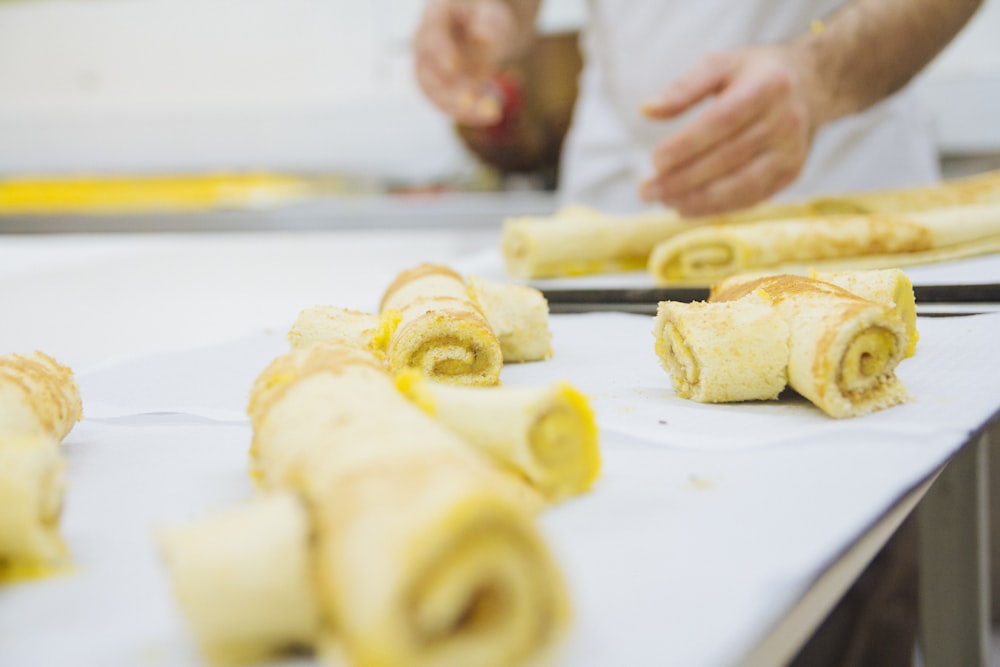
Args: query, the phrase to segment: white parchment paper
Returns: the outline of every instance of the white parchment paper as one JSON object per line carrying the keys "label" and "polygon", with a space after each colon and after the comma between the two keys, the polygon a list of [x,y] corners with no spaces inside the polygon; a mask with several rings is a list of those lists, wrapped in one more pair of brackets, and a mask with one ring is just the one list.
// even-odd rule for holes
{"label": "white parchment paper", "polygon": [[[558,664],[575,667],[621,665],[735,666],[790,609],[824,569],[907,491],[931,474],[1000,406],[1000,315],[919,320],[922,337],[915,357],[904,361],[898,370],[914,398],[911,403],[858,419],[835,421],[794,395],[775,402],[708,406],[677,399],[653,352],[650,317],[616,314],[553,316],[555,358],[546,362],[505,367],[502,380],[510,386],[568,380],[591,396],[601,425],[603,472],[592,493],[546,510],[539,522],[566,575],[573,601],[574,623]],[[70,483],[63,526],[76,569],[69,575],[0,590],[0,665],[53,666],[184,666],[201,664],[175,605],[155,542],[158,529],[240,501],[252,493],[246,470],[250,431],[244,413],[249,383],[286,344],[282,334],[254,333],[228,343],[143,357],[80,375],[86,417],[65,441]]]}

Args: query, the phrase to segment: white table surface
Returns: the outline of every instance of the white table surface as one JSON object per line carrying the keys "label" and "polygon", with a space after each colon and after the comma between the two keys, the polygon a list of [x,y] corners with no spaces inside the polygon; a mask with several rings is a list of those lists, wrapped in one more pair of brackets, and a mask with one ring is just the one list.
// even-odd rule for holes
{"label": "white table surface", "polygon": [[[63,528],[78,568],[74,575],[0,590],[0,665],[191,665],[198,659],[171,597],[153,538],[157,526],[198,516],[211,507],[233,504],[251,493],[245,469],[250,427],[240,418],[242,374],[250,379],[283,344],[283,333],[301,308],[321,303],[371,310],[395,273],[424,260],[463,265],[497,247],[496,230],[459,230],[84,236],[0,237],[0,351],[45,350],[78,371],[86,402],[105,406],[76,427],[65,443],[71,482]],[[1000,315],[922,319],[919,353],[899,368],[915,402],[857,420],[831,421],[804,401],[707,407],[675,398],[652,350],[651,319],[634,315],[554,316],[556,356],[548,363],[507,367],[504,382],[523,385],[568,378],[592,396],[602,429],[603,476],[592,494],[546,511],[539,522],[566,572],[577,616],[560,665],[738,665],[839,556],[907,492],[937,470],[1000,405]],[[171,368],[171,377],[116,396],[114,380]],[[186,381],[196,374],[219,391],[182,392]]]}

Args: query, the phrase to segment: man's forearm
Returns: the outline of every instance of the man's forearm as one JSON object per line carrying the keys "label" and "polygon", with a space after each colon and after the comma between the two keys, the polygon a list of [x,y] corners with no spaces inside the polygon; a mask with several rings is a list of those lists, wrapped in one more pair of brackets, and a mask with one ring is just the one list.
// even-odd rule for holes
{"label": "man's forearm", "polygon": [[817,23],[811,33],[796,40],[793,45],[810,64],[815,79],[811,82],[816,95],[812,104],[821,124],[865,109],[899,90],[927,65],[961,30],[981,4],[981,0],[851,0],[822,23]]}

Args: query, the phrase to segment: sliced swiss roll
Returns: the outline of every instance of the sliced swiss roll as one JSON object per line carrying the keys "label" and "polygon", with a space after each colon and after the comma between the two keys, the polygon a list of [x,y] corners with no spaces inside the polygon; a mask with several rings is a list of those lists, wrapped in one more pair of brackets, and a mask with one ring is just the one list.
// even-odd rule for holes
{"label": "sliced swiss roll", "polygon": [[837,418],[859,416],[903,402],[909,398],[894,369],[904,356],[909,340],[904,324],[890,308],[860,297],[834,285],[801,276],[778,275],[758,279],[726,290],[717,290],[709,299],[713,302],[733,301],[754,293],[766,295],[789,326],[789,385],[829,415]]}
{"label": "sliced swiss roll", "polygon": [[919,337],[915,298],[912,282],[901,269],[891,269],[825,272],[812,272],[811,277],[820,281],[835,285],[868,300],[891,308],[901,320],[906,328],[908,341],[905,353],[906,358],[914,355]]}
{"label": "sliced swiss roll", "polygon": [[224,665],[248,663],[276,656],[293,649],[311,648],[320,632],[321,617],[313,569],[312,524],[308,511],[293,492],[278,491],[259,495],[239,507],[217,512],[191,524],[170,528],[159,537],[175,595],[202,652],[212,663]]}
{"label": "sliced swiss roll", "polygon": [[38,351],[28,354],[13,353],[0,355],[0,434],[19,434],[42,433],[58,441],[62,440],[82,417],[82,408],[79,390],[71,370],[43,353]]}
{"label": "sliced swiss roll", "polygon": [[527,286],[501,283],[470,276],[467,285],[469,295],[481,308],[499,340],[504,363],[539,361],[550,358],[553,352],[551,342],[552,336],[549,326],[549,310],[548,303],[541,291]]}
{"label": "sliced swiss roll", "polygon": [[706,225],[679,234],[657,246],[650,255],[648,269],[658,284],[687,283],[707,284],[740,272],[759,270],[797,273],[810,265],[821,271],[897,267],[990,253],[1000,250],[1000,202],[938,209],[907,213],[840,215],[768,220],[735,225]]}
{"label": "sliced swiss roll", "polygon": [[[350,425],[355,421],[345,409],[344,397],[352,393],[352,385],[356,383],[363,387],[369,380],[389,382],[384,365],[373,353],[353,345],[334,342],[321,342],[309,346],[295,349],[274,359],[258,376],[251,387],[247,411],[253,431],[251,450],[251,474],[262,487],[301,486],[304,470],[317,449],[336,446],[352,446],[352,442],[332,440],[327,436],[338,426]],[[376,402],[368,402],[362,407],[369,413],[381,411],[381,406]]]}
{"label": "sliced swiss roll", "polygon": [[505,220],[503,226],[501,248],[507,271],[513,276],[523,278],[545,278],[642,269],[656,244],[687,228],[688,224],[675,213],[667,210],[635,215],[611,215],[581,206],[564,208],[551,217],[518,217]]}
{"label": "sliced swiss roll", "polygon": [[397,387],[428,414],[486,454],[504,468],[525,479],[550,500],[555,501],[588,491],[599,474],[600,456],[596,421],[588,399],[567,383],[556,383],[542,387],[491,388],[447,386],[430,381],[416,373],[410,372],[396,376]]}
{"label": "sliced swiss roll", "polygon": [[[896,268],[827,272],[810,271],[807,277],[840,287],[860,297],[892,308],[906,328],[909,341],[904,355],[908,357],[914,354],[919,337],[915,299],[913,285],[909,278],[902,270]],[[752,283],[760,278],[774,274],[756,272],[734,275],[711,286],[711,293],[716,294],[726,292],[735,293],[739,286]]]}
{"label": "sliced swiss roll", "polygon": [[386,359],[391,372],[396,373],[406,368],[415,368],[435,380],[453,384],[486,386],[498,384],[503,360],[501,345],[486,316],[468,294],[464,280],[460,275],[445,267],[425,264],[400,274],[385,292],[379,310],[385,316],[398,312],[398,324],[393,328],[386,347]]}
{"label": "sliced swiss roll", "polygon": [[59,527],[65,491],[65,463],[59,451],[59,442],[47,434],[36,433],[24,435],[0,435],[0,582],[39,577],[57,571],[64,565],[67,549],[59,533]]}
{"label": "sliced swiss roll", "polygon": [[539,493],[524,482],[499,473],[490,466],[487,459],[459,437],[420,410],[397,391],[391,375],[372,353],[352,346],[334,343],[319,343],[278,356],[258,377],[251,390],[248,413],[253,431],[251,450],[251,470],[253,476],[264,489],[281,487],[306,488],[309,472],[320,458],[358,455],[359,448],[388,456],[399,456],[403,452],[445,448],[460,451],[484,467],[499,489],[528,511],[537,511],[545,504]]}
{"label": "sliced swiss roll", "polygon": [[315,306],[304,309],[300,312],[288,333],[288,338],[292,348],[304,347],[313,343],[327,341],[339,342],[375,351],[378,347],[377,339],[380,331],[380,317],[376,314],[332,306]]}
{"label": "sliced swiss roll", "polygon": [[482,467],[455,449],[437,449],[434,453],[400,450],[399,456],[380,456],[360,443],[351,461],[323,458],[311,472],[317,520],[317,568],[321,601],[332,632],[353,665],[394,665],[475,667],[546,664],[557,647],[568,623],[568,604],[560,574],[527,514],[496,487],[492,477],[481,474]]}
{"label": "sliced swiss roll", "polygon": [[663,367],[670,375],[674,391],[679,397],[710,403],[776,399],[788,382],[789,327],[766,296],[752,294],[736,301],[715,303],[696,302],[688,303],[660,301],[654,325],[655,350]]}
{"label": "sliced swiss roll", "polygon": [[316,561],[320,603],[330,631],[355,665],[502,665],[527,663],[551,652],[568,622],[563,583],[531,520],[541,505],[540,495],[523,482],[500,472],[482,455],[398,393],[390,375],[360,349],[331,344],[317,344],[280,357],[260,376],[250,404],[255,464],[265,486],[295,487],[312,507],[317,542]]}

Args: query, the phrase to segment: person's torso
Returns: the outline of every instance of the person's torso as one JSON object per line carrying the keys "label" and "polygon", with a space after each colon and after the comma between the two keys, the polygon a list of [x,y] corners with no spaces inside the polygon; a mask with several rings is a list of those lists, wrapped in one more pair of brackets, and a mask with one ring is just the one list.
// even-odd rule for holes
{"label": "person's torso", "polygon": [[[618,210],[642,206],[634,193],[638,181],[651,173],[650,150],[690,118],[690,113],[672,121],[650,121],[640,114],[640,106],[654,97],[709,53],[764,43],[779,42],[810,29],[812,22],[824,19],[842,3],[836,0],[588,0],[590,18],[581,41],[585,66],[581,79],[580,102],[564,155],[564,198],[601,205],[600,197],[610,198]],[[919,117],[904,98],[890,100],[861,115],[839,121],[820,133],[809,161],[798,181],[781,195],[786,199],[822,192],[880,188],[933,180],[938,175]],[[614,180],[614,196],[587,191],[604,188]],[[615,150],[620,154],[611,174]]]}

